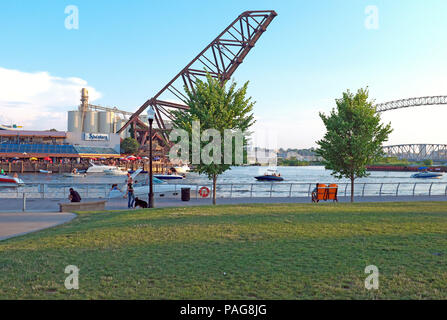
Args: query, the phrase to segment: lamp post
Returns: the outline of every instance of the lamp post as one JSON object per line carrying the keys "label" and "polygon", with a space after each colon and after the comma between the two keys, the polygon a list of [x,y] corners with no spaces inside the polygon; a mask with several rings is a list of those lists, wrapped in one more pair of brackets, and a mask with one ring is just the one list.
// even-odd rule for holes
{"label": "lamp post", "polygon": [[154,203],[153,182],[152,160],[153,157],[152,154],[152,124],[154,119],[155,113],[155,111],[151,105],[147,112],[148,119],[149,123],[149,141],[150,139],[149,148],[149,186],[148,203],[148,207],[150,208],[154,208]]}

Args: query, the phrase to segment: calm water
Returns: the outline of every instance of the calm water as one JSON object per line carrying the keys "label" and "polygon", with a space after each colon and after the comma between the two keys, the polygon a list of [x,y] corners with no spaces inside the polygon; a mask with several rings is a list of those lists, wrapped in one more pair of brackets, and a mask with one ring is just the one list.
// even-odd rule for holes
{"label": "calm water", "polygon": [[[257,181],[253,176],[262,175],[266,171],[266,167],[235,167],[218,177],[218,193],[225,196],[270,196],[270,190],[273,190],[273,196],[307,196],[312,187],[308,183],[339,183],[340,193],[349,192],[351,187],[344,185],[350,181],[346,179],[337,179],[331,176],[330,171],[326,170],[321,166],[295,167],[277,167],[285,181],[276,183],[273,189],[270,182]],[[360,184],[355,190],[357,195],[363,194],[368,195],[395,195],[397,190],[400,195],[421,194],[428,194],[431,182],[436,182],[431,188],[431,193],[442,195],[446,192],[447,174],[440,179],[419,179],[411,178],[412,172],[379,172],[375,171],[368,177],[355,180]],[[41,183],[47,185],[46,193],[58,194],[62,191],[65,198],[69,187],[75,185],[78,190],[103,197],[109,186],[91,186],[91,184],[104,184],[111,185],[115,183],[122,185],[126,180],[126,176],[113,176],[101,174],[88,174],[84,177],[65,177],[60,174],[45,174],[37,173],[19,175],[26,183],[33,184]],[[195,173],[188,173],[186,179],[169,181],[166,183],[175,184],[191,184],[201,186],[205,185],[210,186],[211,182],[206,176]],[[40,190],[35,186],[27,186],[19,188],[13,188],[14,190],[38,194]],[[136,180],[141,183],[148,180],[148,174],[140,174]],[[420,183],[413,190],[414,182]],[[375,184],[363,186],[363,182]],[[435,184],[438,182],[444,182],[444,184]],[[225,184],[239,184],[231,186]],[[297,184],[291,186],[291,182]]]}
{"label": "calm water", "polygon": [[[339,183],[350,182],[346,179],[339,180],[330,175],[331,171],[325,169],[321,166],[307,166],[305,167],[277,167],[278,171],[284,179],[283,183]],[[88,183],[106,183],[110,184],[117,183],[124,183],[126,176],[115,176],[100,174],[89,174],[85,177],[65,177],[59,174],[45,174],[37,173],[35,174],[23,174],[19,176],[27,183],[65,183],[69,184]],[[218,183],[236,183],[245,184],[256,183],[261,184],[266,182],[258,182],[254,177],[255,176],[264,174],[267,168],[251,166],[252,167],[234,167],[218,177]],[[381,172],[373,171],[369,177],[357,179],[356,183],[367,182],[373,183],[400,182],[447,182],[447,173],[440,179],[419,179],[411,178],[412,172]],[[196,173],[188,173],[186,179],[169,181],[168,183],[187,184],[209,184],[211,181],[204,175],[199,175]],[[136,180],[147,178],[147,174],[140,174]]]}

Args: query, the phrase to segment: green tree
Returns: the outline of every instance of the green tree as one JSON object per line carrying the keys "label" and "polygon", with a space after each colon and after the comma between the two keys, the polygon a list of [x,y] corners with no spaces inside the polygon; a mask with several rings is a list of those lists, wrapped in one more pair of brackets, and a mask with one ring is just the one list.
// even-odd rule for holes
{"label": "green tree", "polygon": [[128,137],[123,140],[120,145],[121,151],[121,152],[126,153],[135,153],[138,151],[140,146],[137,140],[131,137]]}
{"label": "green tree", "polygon": [[372,102],[368,100],[368,89],[359,89],[355,95],[349,91],[343,93],[342,99],[336,99],[336,109],[332,110],[329,117],[320,112],[320,116],[327,130],[323,139],[316,141],[319,147],[315,152],[323,158],[323,163],[326,169],[332,170],[331,174],[337,178],[348,178],[351,182],[351,202],[354,202],[354,182],[356,178],[365,177],[369,175],[366,170],[366,166],[378,160],[383,156],[382,143],[387,141],[389,135],[392,131],[390,123],[382,126],[380,116],[376,111]]}
{"label": "green tree", "polygon": [[427,166],[429,166],[433,165],[433,160],[431,159],[427,159],[423,161],[423,164]]}
{"label": "green tree", "polygon": [[[189,140],[189,153],[188,158],[190,162],[194,164],[194,171],[200,174],[206,174],[209,179],[213,181],[213,195],[212,193],[213,204],[216,204],[216,188],[218,176],[230,168],[230,166],[240,164],[235,159],[235,143],[231,139],[232,155],[231,165],[224,159],[224,130],[239,131],[244,134],[243,143],[243,157],[245,160],[247,139],[245,137],[251,134],[247,131],[255,121],[252,112],[254,104],[251,100],[251,97],[246,97],[248,82],[244,84],[241,88],[236,88],[237,84],[234,81],[227,89],[227,82],[222,83],[208,74],[206,82],[197,79],[193,93],[186,87],[187,100],[185,101],[190,108],[182,111],[173,111],[174,118],[172,126],[176,129],[182,129],[186,131],[191,138]],[[203,137],[203,132],[208,129],[213,129],[217,130],[222,138],[220,143],[220,161],[213,161],[207,164],[201,156],[199,164],[194,161],[193,134],[193,121],[200,121],[200,137]],[[207,144],[214,141],[214,137],[212,141],[200,141],[200,148],[202,151]],[[211,150],[210,155],[214,155],[214,150]]]}

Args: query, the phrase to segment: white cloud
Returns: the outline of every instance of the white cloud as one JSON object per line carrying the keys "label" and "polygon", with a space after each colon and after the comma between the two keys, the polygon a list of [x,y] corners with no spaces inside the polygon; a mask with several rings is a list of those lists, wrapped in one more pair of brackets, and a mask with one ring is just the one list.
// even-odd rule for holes
{"label": "white cloud", "polygon": [[86,87],[89,91],[89,100],[93,101],[101,97],[101,94],[93,88],[88,86],[86,81],[80,78],[72,77],[65,78],[53,76],[46,72],[40,72],[30,73],[0,67],[0,124],[14,124],[21,125],[27,130],[47,130],[53,128],[60,130],[66,130],[67,122],[67,111],[76,109],[80,102],[80,89]]}

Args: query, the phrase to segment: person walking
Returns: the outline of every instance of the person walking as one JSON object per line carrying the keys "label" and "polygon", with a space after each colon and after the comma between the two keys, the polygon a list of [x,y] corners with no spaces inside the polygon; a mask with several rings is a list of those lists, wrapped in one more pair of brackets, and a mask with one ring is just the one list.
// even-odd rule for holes
{"label": "person walking", "polygon": [[132,179],[129,179],[127,186],[128,205],[128,208],[133,208],[134,204],[135,198],[134,192]]}

